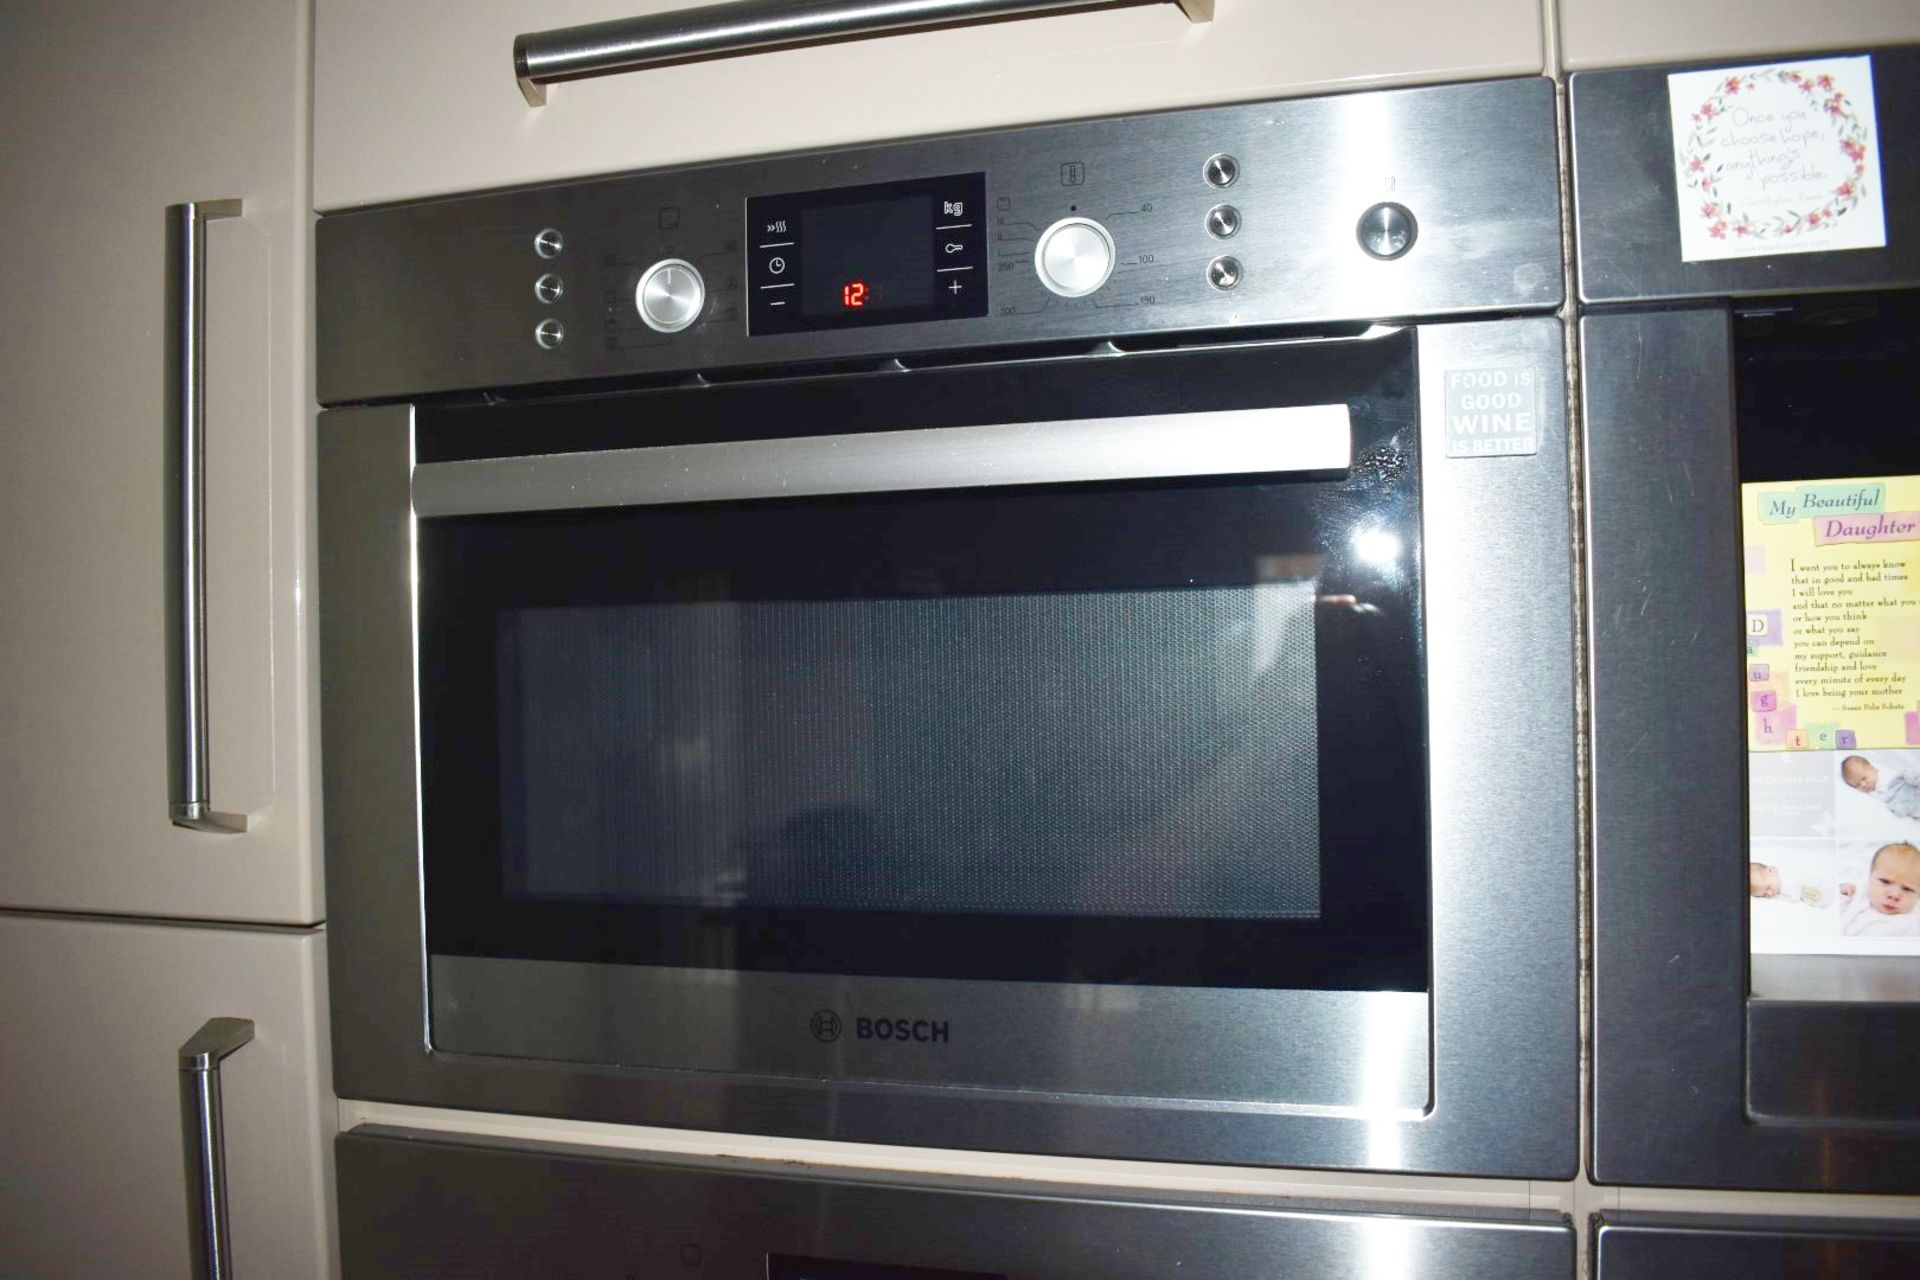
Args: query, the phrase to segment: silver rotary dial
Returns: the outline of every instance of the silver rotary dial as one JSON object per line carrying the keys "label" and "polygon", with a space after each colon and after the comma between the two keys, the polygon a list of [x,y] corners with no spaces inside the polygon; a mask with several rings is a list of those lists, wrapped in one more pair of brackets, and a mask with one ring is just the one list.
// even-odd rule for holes
{"label": "silver rotary dial", "polygon": [[699,318],[706,300],[704,280],[696,267],[682,259],[666,259],[655,263],[642,274],[635,288],[635,306],[643,322],[659,333],[676,333],[688,327]]}
{"label": "silver rotary dial", "polygon": [[1115,261],[1115,246],[1110,233],[1099,222],[1083,217],[1068,217],[1055,222],[1041,234],[1035,252],[1035,269],[1043,285],[1056,295],[1069,298],[1085,297],[1101,288],[1111,276]]}

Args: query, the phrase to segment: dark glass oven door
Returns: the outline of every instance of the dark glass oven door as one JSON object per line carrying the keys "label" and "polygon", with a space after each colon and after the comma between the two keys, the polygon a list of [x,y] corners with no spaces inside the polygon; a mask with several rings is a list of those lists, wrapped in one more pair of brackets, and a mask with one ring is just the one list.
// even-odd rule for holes
{"label": "dark glass oven door", "polygon": [[[1381,339],[670,390],[525,406],[422,410],[415,499],[499,486],[475,462],[514,465],[514,498],[445,498],[444,506],[525,504],[543,457],[574,462],[663,454],[729,476],[782,454],[847,457],[816,489],[855,485],[868,448],[880,476],[938,488],[779,497],[791,474],[765,474],[762,497],[426,516],[418,522],[421,780],[429,951],[441,955],[808,974],[1229,988],[1425,991],[1428,949],[1418,469],[1411,333]],[[1171,440],[1174,476],[1131,478],[1124,439],[1093,467],[1124,474],[1092,482],[978,485],[978,466],[947,457],[925,475],[908,458],[917,442],[970,441],[972,428],[1018,426],[1016,456],[1108,418]],[[1340,445],[1286,473],[1201,475],[1246,432]]]}

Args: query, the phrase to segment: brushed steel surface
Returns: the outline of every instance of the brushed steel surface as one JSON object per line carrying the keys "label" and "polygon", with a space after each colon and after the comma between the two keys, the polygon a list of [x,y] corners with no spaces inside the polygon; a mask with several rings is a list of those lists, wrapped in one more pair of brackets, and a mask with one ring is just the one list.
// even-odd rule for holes
{"label": "brushed steel surface", "polygon": [[[1586,317],[1582,324],[1590,604],[1594,937],[1591,1173],[1596,1182],[1662,1185],[1889,1191],[1920,1186],[1920,1135],[1838,1124],[1803,1111],[1789,1124],[1749,1115],[1747,1056],[1755,1053],[1764,1076],[1754,1110],[1783,1106],[1791,1088],[1829,1088],[1850,1071],[1865,1040],[1849,1040],[1886,1006],[1809,1006],[1748,998],[1748,907],[1735,879],[1714,893],[1700,868],[1738,868],[1746,861],[1746,747],[1738,686],[1744,658],[1730,315],[1716,308]],[[1911,1059],[1920,1043],[1920,1005],[1906,1005],[1876,1035]],[[1749,1043],[1749,1017],[1766,1029]]]}
{"label": "brushed steel surface", "polygon": [[255,1024],[249,1019],[219,1017],[208,1020],[179,1050],[189,1212],[189,1243],[195,1274],[205,1280],[233,1280],[233,1267],[220,1068],[222,1060],[255,1039]]}
{"label": "brushed steel surface", "polygon": [[422,464],[414,469],[413,502],[417,516],[435,516],[1108,480],[1345,470],[1351,462],[1351,425],[1345,404],[847,434]]}
{"label": "brushed steel surface", "polygon": [[[1667,76],[1683,67],[1651,67],[1577,73],[1569,81],[1575,236],[1579,298],[1590,303],[1637,300],[1704,299],[1817,291],[1909,286],[1920,283],[1920,135],[1910,124],[1920,113],[1920,46],[1870,50],[1879,125],[1880,169],[1886,224],[1884,248],[1696,262],[1681,261]],[[1735,66],[1792,60],[1747,57],[1722,60],[1718,65]],[[1846,56],[1846,50],[1818,56]]]}
{"label": "brushed steel surface", "polygon": [[1892,1278],[1920,1274],[1920,1223],[1863,1219],[1774,1218],[1611,1213],[1593,1218],[1593,1272],[1597,1280],[1789,1280],[1810,1280],[1814,1277]]}
{"label": "brushed steel surface", "polygon": [[[1920,1095],[1899,1064],[1916,1061],[1916,1003],[1896,1003],[1753,1000],[1747,1004],[1747,1099],[1749,1115],[1760,1121],[1807,1122],[1846,1126],[1871,1125],[1920,1143]],[[1912,1191],[1913,1187],[1887,1184],[1879,1190]]]}
{"label": "brushed steel surface", "polygon": [[845,1172],[811,1176],[740,1162],[662,1158],[646,1161],[556,1145],[451,1139],[406,1129],[364,1126],[337,1139],[343,1274],[347,1280],[455,1274],[549,1277],[629,1273],[644,1276],[696,1274],[704,1280],[766,1280],[770,1254],[942,1269],[1022,1280],[1232,1280],[1295,1275],[1331,1280],[1444,1277],[1454,1280],[1572,1280],[1574,1233],[1564,1219],[1551,1215],[1454,1217],[1226,1202],[1137,1199],[1090,1187],[1038,1191],[1030,1184],[974,1179],[913,1180]]}
{"label": "brushed steel surface", "polygon": [[[326,215],[316,229],[317,372],[320,401],[333,404],[569,380],[896,356],[1017,344],[1497,312],[1554,310],[1563,295],[1553,84],[1536,78],[1367,93],[1064,124],[713,165]],[[983,316],[787,334],[746,334],[744,202],[752,196],[898,181],[985,170],[990,312]],[[1114,237],[1117,264],[1107,284],[1082,299],[1056,298],[1031,265],[1041,230],[1070,215],[1097,219]],[[633,311],[633,289],[646,265],[671,256],[696,264],[709,286],[702,319],[674,336],[652,332]],[[1245,276],[1232,292],[1210,288],[1206,268],[1221,246],[1207,231],[1206,212],[1222,199],[1205,174],[1208,157],[1227,149],[1239,160],[1232,201],[1244,220],[1231,245]],[[1390,198],[1418,217],[1418,243],[1393,261],[1371,258],[1354,236],[1362,212]],[[550,308],[537,303],[530,286],[544,268],[533,241],[544,228],[564,233],[568,292]],[[559,350],[541,351],[532,334],[541,313],[564,322],[569,338]]]}
{"label": "brushed steel surface", "polygon": [[[327,412],[319,430],[324,779],[333,990],[352,995],[334,1006],[335,1081],[341,1097],[863,1141],[1198,1161],[1557,1178],[1576,1166],[1578,1108],[1571,559],[1560,325],[1548,317],[1419,328],[1432,828],[1431,1106],[1421,1115],[1289,1114],[1311,1086],[1275,1066],[1262,1103],[1154,1097],[1073,1089],[1008,1091],[483,1057],[428,1048],[419,975],[422,961],[412,627],[411,411],[403,407]],[[1448,458],[1445,404],[1448,372],[1519,365],[1540,371],[1540,450],[1528,456]],[[1403,1093],[1408,1058],[1389,1055],[1321,1097]],[[1108,1057],[1153,1056],[1163,1079],[1176,1058],[1209,1061],[1188,1039],[1111,1052]],[[547,1005],[452,1010],[462,1019],[542,1022]],[[1118,1065],[1100,1061],[1081,1080],[1117,1089]],[[1221,1080],[1249,1081],[1258,1050],[1222,1069]],[[1105,987],[1074,998],[1126,1002],[1138,993]],[[570,1010],[555,1017],[609,1024],[617,1015]],[[685,1001],[701,988],[699,975],[683,975]],[[1116,357],[1089,358],[1090,377]],[[822,977],[814,989],[831,996],[836,980]],[[1284,1037],[1269,1056],[1286,1063]]]}
{"label": "brushed steel surface", "polygon": [[[492,1056],[732,1072],[750,1075],[1050,1092],[1262,1104],[1275,1113],[1340,1114],[1383,1120],[1416,1120],[1429,1103],[1428,1000],[1426,993],[1245,990],[879,978],[525,961],[438,955],[431,957],[432,1043],[439,1050]],[[861,1039],[856,1026],[862,1016],[928,1023],[925,1042]],[[839,1033],[824,1042],[809,1026],[819,1009],[835,1014]],[[503,1015],[503,1010],[541,1009],[540,1019]]]}
{"label": "brushed steel surface", "polygon": [[206,546],[206,223],[243,214],[241,200],[222,199],[173,205],[167,208],[168,375],[165,424],[172,467],[168,529],[169,612],[167,637],[170,661],[169,706],[170,821],[176,826],[225,835],[247,831],[247,814],[219,812],[212,807],[209,759]]}
{"label": "brushed steel surface", "polygon": [[[689,58],[745,54],[798,43],[850,39],[934,25],[944,25],[1111,5],[1115,0],[734,0],[723,3],[520,35],[513,42],[514,69],[521,92],[531,106],[544,106],[547,85],[570,79],[616,73]],[[1212,0],[1177,0],[1190,21],[1205,22],[1211,19]]]}
{"label": "brushed steel surface", "polygon": [[1865,1002],[1869,1003],[1920,1002],[1920,969],[1909,957],[1889,956],[1776,954],[1751,957],[1750,994],[1755,1001],[1778,999],[1818,1002]]}

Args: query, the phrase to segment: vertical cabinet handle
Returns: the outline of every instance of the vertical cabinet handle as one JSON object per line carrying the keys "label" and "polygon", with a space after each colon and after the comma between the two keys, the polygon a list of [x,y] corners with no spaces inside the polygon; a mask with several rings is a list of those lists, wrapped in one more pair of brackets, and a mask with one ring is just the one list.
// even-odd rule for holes
{"label": "vertical cabinet handle", "polygon": [[205,486],[205,224],[242,214],[242,201],[231,199],[183,203],[167,208],[167,387],[165,423],[171,469],[167,528],[170,821],[175,825],[209,832],[245,832],[246,815],[215,812],[210,800],[206,638]]}
{"label": "vertical cabinet handle", "polygon": [[[735,54],[804,42],[849,39],[932,25],[952,24],[1089,7],[1111,7],[1117,0],[735,0],[696,8],[521,35],[514,42],[515,71],[521,91],[531,106],[544,106],[547,85],[558,81],[619,72],[668,61]],[[1174,0],[1191,22],[1206,22],[1212,19],[1214,0]]]}
{"label": "vertical cabinet handle", "polygon": [[248,1019],[217,1017],[209,1020],[178,1050],[187,1174],[190,1244],[195,1280],[231,1280],[234,1275],[231,1250],[221,1093],[221,1061],[255,1038],[255,1023]]}

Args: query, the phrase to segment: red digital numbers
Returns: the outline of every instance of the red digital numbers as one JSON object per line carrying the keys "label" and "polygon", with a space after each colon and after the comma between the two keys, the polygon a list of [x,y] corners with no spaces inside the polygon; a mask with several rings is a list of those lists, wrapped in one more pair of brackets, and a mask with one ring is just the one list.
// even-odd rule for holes
{"label": "red digital numbers", "polygon": [[854,281],[843,286],[842,295],[843,306],[847,308],[863,308],[866,304],[868,293],[868,287],[864,281]]}

